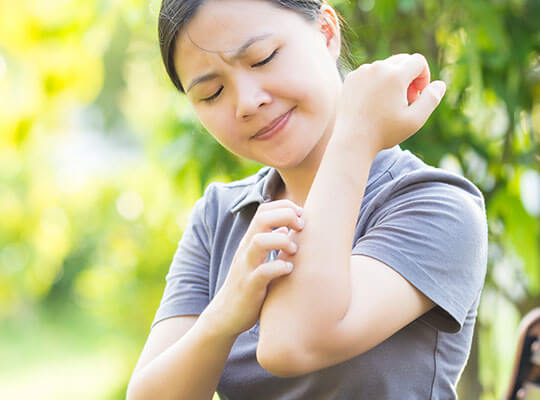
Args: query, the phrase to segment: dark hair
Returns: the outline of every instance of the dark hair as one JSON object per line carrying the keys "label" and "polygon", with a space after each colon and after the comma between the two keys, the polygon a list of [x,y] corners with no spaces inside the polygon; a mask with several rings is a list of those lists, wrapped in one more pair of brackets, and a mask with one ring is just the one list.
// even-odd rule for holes
{"label": "dark hair", "polygon": [[[167,72],[171,80],[178,90],[184,93],[184,89],[179,79],[174,66],[174,52],[176,37],[183,27],[192,19],[199,8],[205,0],[163,0],[161,6],[158,23],[158,32],[161,55]],[[314,21],[319,17],[320,7],[326,2],[323,0],[264,0],[275,4],[283,8],[295,11],[302,15],[309,21]],[[343,81],[346,72],[343,67],[343,61],[347,62],[345,58],[342,60],[343,55],[337,62],[337,67]],[[345,48],[348,47],[342,38],[342,42]]]}

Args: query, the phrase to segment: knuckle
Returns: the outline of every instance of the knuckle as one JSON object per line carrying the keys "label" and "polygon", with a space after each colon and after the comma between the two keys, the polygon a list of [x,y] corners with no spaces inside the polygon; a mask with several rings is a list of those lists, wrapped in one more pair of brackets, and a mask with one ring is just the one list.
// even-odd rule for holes
{"label": "knuckle", "polygon": [[356,83],[361,81],[361,80],[365,78],[363,77],[370,73],[371,64],[362,64],[361,66],[348,74],[345,79],[344,84],[354,86]]}
{"label": "knuckle", "polygon": [[257,234],[256,234],[252,237],[251,242],[252,246],[263,247],[265,240],[265,238],[263,234],[259,233]]}
{"label": "knuckle", "polygon": [[404,53],[401,53],[390,56],[385,60],[393,65],[398,64],[407,57],[409,56],[408,54]]}
{"label": "knuckle", "polygon": [[254,269],[249,279],[251,285],[252,284],[257,285],[261,283],[265,280],[267,273],[266,274],[267,269],[265,267],[264,269],[264,264],[260,264],[255,270]]}
{"label": "knuckle", "polygon": [[295,211],[291,208],[289,208],[288,210],[287,208],[287,213],[289,218],[296,219],[297,215]]}
{"label": "knuckle", "polygon": [[429,68],[429,65],[425,56],[420,53],[415,53],[411,56],[417,58],[420,62]]}
{"label": "knuckle", "polygon": [[360,67],[353,71],[347,76],[350,76],[352,80],[353,79],[358,76],[363,74],[367,73],[370,69],[371,64],[362,64]]}
{"label": "knuckle", "polygon": [[267,223],[269,219],[268,211],[267,210],[263,210],[260,214],[259,212],[255,217],[254,215],[254,219],[256,219],[256,224],[259,225],[263,225]]}
{"label": "knuckle", "polygon": [[257,211],[265,211],[269,209],[270,205],[270,203],[268,202],[262,202],[264,203],[260,203],[257,209]]}
{"label": "knuckle", "polygon": [[298,207],[297,206],[294,202],[288,199],[284,199],[285,204],[286,204],[294,208]]}
{"label": "knuckle", "polygon": [[371,72],[376,76],[380,78],[385,80],[399,78],[398,74],[396,73],[397,69],[391,63],[383,61],[378,61],[371,67]]}
{"label": "knuckle", "polygon": [[361,73],[361,69],[357,69],[348,73],[344,80],[344,87],[346,87],[353,86],[357,76]]}
{"label": "knuckle", "polygon": [[247,236],[246,235],[240,240],[239,244],[238,249],[242,249],[245,248],[247,240]]}
{"label": "knuckle", "polygon": [[269,204],[273,204],[275,208],[275,206],[279,206],[280,208],[289,207],[296,207],[296,204],[292,201],[288,199],[282,199],[280,200],[276,200],[272,202],[268,203]]}
{"label": "knuckle", "polygon": [[381,73],[383,70],[384,72],[384,66],[385,68],[383,61],[379,60],[373,62],[370,67],[370,72],[375,73]]}
{"label": "knuckle", "polygon": [[398,53],[391,57],[402,59],[410,55],[409,53]]}
{"label": "knuckle", "polygon": [[423,61],[427,62],[427,60],[423,54],[419,53],[414,53],[412,56],[417,58]]}

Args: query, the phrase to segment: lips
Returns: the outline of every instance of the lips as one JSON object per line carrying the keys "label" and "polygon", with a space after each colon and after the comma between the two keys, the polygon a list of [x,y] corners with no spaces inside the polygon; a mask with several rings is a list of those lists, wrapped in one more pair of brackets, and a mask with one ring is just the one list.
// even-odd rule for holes
{"label": "lips", "polygon": [[292,111],[295,107],[293,107],[285,113],[276,118],[268,125],[257,132],[253,137],[256,137],[262,135],[270,130],[276,126],[286,115]]}

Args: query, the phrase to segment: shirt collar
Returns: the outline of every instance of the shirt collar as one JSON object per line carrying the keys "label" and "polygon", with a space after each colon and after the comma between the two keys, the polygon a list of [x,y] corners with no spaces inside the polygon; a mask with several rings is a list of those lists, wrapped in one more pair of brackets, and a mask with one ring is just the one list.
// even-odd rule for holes
{"label": "shirt collar", "polygon": [[254,183],[246,186],[246,187],[235,201],[231,212],[235,213],[246,206],[252,203],[259,203],[271,201],[274,197],[276,190],[282,183],[281,177],[276,169],[272,167],[267,166],[260,169],[258,173],[258,180]]}
{"label": "shirt collar", "polygon": [[[275,168],[267,166],[262,168],[257,172],[258,178],[256,182],[248,185],[244,189],[234,202],[230,212],[235,213],[241,209],[252,203],[261,203],[271,201],[279,186],[283,184],[280,174]],[[376,156],[371,166],[367,183],[366,188],[376,179],[390,168],[397,159],[397,155],[403,151],[397,144],[394,147],[380,151]]]}

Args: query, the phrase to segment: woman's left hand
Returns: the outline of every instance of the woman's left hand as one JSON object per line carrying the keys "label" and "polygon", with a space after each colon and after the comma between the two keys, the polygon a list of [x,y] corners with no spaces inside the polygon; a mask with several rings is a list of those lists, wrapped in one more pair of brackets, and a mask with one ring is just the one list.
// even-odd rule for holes
{"label": "woman's left hand", "polygon": [[371,64],[363,64],[357,69],[349,73],[345,79],[339,101],[335,130],[338,135],[347,135],[347,143],[358,141],[360,146],[366,146],[366,139],[375,152],[392,147],[404,141],[420,129],[440,102],[447,87],[443,81],[430,82],[430,73],[428,63],[423,55],[416,53],[414,54],[398,54]]}

